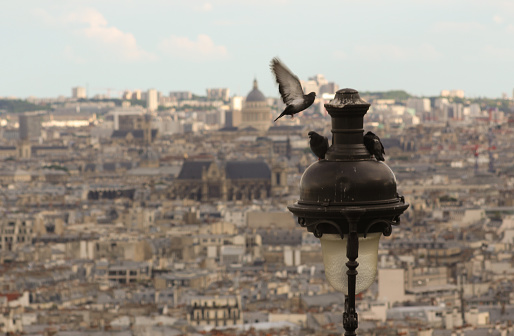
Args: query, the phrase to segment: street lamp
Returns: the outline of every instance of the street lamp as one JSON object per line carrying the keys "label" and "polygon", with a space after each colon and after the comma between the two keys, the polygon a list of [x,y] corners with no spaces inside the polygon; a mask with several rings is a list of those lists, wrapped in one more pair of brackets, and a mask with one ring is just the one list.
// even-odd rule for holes
{"label": "street lamp", "polygon": [[361,99],[357,91],[352,89],[338,90],[333,100],[324,105],[332,119],[332,144],[326,154],[325,159],[313,163],[303,173],[300,184],[300,199],[288,208],[298,219],[299,224],[320,239],[326,276],[331,285],[346,296],[343,320],[346,335],[356,335],[355,331],[358,326],[358,318],[355,308],[355,295],[369,287],[376,277],[379,239],[382,235],[389,236],[392,231],[392,225],[399,225],[399,217],[409,206],[397,192],[395,176],[389,167],[384,163],[375,159],[367,150],[363,143],[363,118],[371,104]]}

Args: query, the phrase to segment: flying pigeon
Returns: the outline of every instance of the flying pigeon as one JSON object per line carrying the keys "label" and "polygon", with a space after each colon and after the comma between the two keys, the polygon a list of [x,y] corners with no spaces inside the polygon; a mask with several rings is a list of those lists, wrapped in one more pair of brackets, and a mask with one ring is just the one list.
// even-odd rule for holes
{"label": "flying pigeon", "polygon": [[318,157],[318,160],[325,159],[325,155],[329,147],[328,138],[317,133],[313,131],[311,131],[308,133],[310,140],[309,142],[311,151]]}
{"label": "flying pigeon", "polygon": [[370,154],[374,156],[377,160],[381,161],[385,160],[383,155],[385,154],[384,148],[381,142],[379,137],[369,130],[364,136],[364,137],[363,141],[366,148]]}
{"label": "flying pigeon", "polygon": [[293,119],[293,115],[306,109],[313,104],[316,94],[312,92],[305,96],[299,80],[297,76],[292,73],[278,58],[273,58],[270,65],[272,71],[275,76],[276,80],[279,85],[279,90],[283,102],[287,105],[283,112],[273,121],[275,121],[285,115],[290,115]]}

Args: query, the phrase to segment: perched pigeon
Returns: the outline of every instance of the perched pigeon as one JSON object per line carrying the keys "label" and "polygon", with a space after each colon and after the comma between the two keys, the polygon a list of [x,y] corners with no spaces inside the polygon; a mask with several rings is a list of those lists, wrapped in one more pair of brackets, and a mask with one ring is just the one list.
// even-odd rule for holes
{"label": "perched pigeon", "polygon": [[363,141],[366,148],[371,155],[374,155],[377,160],[384,161],[384,156],[383,156],[385,153],[384,148],[381,142],[379,137],[369,130],[364,136],[364,140]]}
{"label": "perched pigeon", "polygon": [[293,115],[306,109],[313,104],[316,94],[312,92],[305,96],[299,80],[278,58],[273,58],[270,65],[271,69],[275,76],[276,80],[279,85],[279,90],[283,102],[287,105],[283,112],[273,121],[275,121],[285,115],[289,115],[293,118]]}
{"label": "perched pigeon", "polygon": [[311,130],[308,134],[310,139],[310,143],[309,141],[311,151],[318,157],[318,160],[324,159],[327,151],[329,147],[328,138],[317,133]]}

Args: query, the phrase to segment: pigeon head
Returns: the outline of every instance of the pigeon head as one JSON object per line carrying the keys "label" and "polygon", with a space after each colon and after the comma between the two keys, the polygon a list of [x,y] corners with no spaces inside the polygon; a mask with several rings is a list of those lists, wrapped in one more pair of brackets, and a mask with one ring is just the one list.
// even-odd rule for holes
{"label": "pigeon head", "polygon": [[307,96],[311,97],[315,97],[316,95],[316,93],[314,92],[310,92]]}
{"label": "pigeon head", "polygon": [[323,136],[322,136],[316,132],[312,131],[311,130],[308,134],[310,139],[316,142],[319,142],[323,140]]}
{"label": "pigeon head", "polygon": [[328,150],[329,146],[328,142],[328,138],[321,135],[311,130],[308,134],[310,139],[309,142],[310,148],[313,153],[317,156],[319,160],[324,159],[325,159],[325,155]]}

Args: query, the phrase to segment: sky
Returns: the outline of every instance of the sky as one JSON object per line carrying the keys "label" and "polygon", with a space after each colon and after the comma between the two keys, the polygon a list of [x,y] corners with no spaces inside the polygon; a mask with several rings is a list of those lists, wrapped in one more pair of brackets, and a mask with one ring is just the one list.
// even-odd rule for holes
{"label": "sky", "polygon": [[468,97],[500,97],[503,91],[512,97],[514,86],[514,0],[365,0],[305,1],[283,0],[88,0],[23,0],[0,1],[0,97],[45,97],[70,96],[72,86],[87,86],[89,95],[110,93],[113,97],[123,90],[154,88],[166,94],[171,91],[190,91],[204,96],[206,88],[228,87],[232,95],[246,95],[252,88],[253,79],[257,78],[261,90],[267,96],[278,96],[278,89],[269,68],[270,59],[277,56],[302,80],[319,73],[342,88],[348,87],[363,91],[405,90],[413,95],[434,96],[444,89],[462,89]]}

